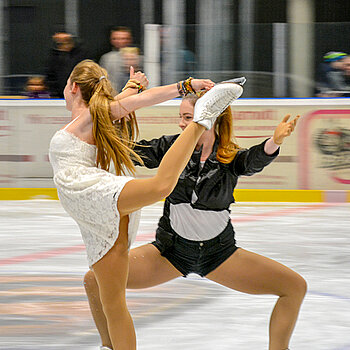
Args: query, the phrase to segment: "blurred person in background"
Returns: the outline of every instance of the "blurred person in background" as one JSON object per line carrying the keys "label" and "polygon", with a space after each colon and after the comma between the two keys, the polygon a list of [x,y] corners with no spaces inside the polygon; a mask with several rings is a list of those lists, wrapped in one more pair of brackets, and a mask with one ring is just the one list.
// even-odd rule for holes
{"label": "blurred person in background", "polygon": [[122,64],[121,70],[118,75],[118,76],[117,86],[122,87],[124,87],[127,83],[129,79],[130,66],[131,67],[133,67],[134,71],[138,71],[142,70],[142,61],[141,63],[142,57],[140,56],[140,52],[139,48],[135,47],[125,47],[120,49],[120,53]]}
{"label": "blurred person in background", "polygon": [[349,56],[346,53],[342,52],[331,51],[326,53],[323,57],[323,61],[320,65],[318,71],[316,93],[317,97],[335,97],[340,95],[331,91],[340,90],[335,88],[336,84],[334,82],[334,73],[336,77],[338,74],[343,72],[344,63],[344,59]]}
{"label": "blurred person in background", "polygon": [[75,40],[71,34],[62,29],[61,29],[52,36],[54,46],[51,50],[49,56],[49,60],[46,78],[50,92],[53,97],[64,98],[63,92],[68,78],[75,65],[88,57],[87,51]]}
{"label": "blurred person in background", "polygon": [[120,77],[124,72],[124,65],[122,55],[120,49],[132,46],[133,41],[131,29],[127,27],[122,26],[118,26],[112,28],[110,32],[110,43],[112,47],[111,51],[101,56],[99,63],[102,67],[106,69],[113,87],[116,91],[120,91],[124,85],[120,85]]}
{"label": "blurred person in background", "polygon": [[[154,242],[132,249],[129,254],[129,269],[127,288],[136,289],[152,287],[181,276],[185,277],[190,273],[195,273],[234,290],[250,294],[270,294],[278,296],[270,321],[270,350],[288,350],[289,343],[306,290],[306,282],[300,275],[279,263],[236,246],[235,234],[230,217],[230,205],[234,202],[233,191],[240,176],[249,176],[261,171],[278,156],[280,146],[295,128],[298,118],[288,121],[289,115],[277,126],[272,137],[248,149],[241,149],[234,141],[231,107],[228,107],[218,118],[212,128],[203,133],[189,162],[180,177],[174,190],[165,200],[163,214],[159,221]],[[93,270],[85,274],[84,283],[92,314],[102,341],[101,350],[116,349],[112,345],[100,299],[98,287]],[[134,150],[140,155],[146,167],[151,168],[158,167],[164,155],[180,135],[171,135],[149,141],[143,140],[138,143]],[[179,126],[184,132],[193,119],[195,105],[198,100],[198,95],[189,94],[184,97],[180,106],[180,117]]]}
{"label": "blurred person in background", "polygon": [[45,78],[42,76],[34,76],[29,78],[28,79],[25,88],[25,95],[30,98],[40,98],[45,99],[50,98],[50,94],[48,90],[45,82]]}
{"label": "blurred person in background", "polygon": [[338,96],[345,97],[349,97],[350,95],[350,56],[345,56],[345,57],[341,59],[341,69],[331,71],[328,73],[330,90],[335,91],[336,95]]}

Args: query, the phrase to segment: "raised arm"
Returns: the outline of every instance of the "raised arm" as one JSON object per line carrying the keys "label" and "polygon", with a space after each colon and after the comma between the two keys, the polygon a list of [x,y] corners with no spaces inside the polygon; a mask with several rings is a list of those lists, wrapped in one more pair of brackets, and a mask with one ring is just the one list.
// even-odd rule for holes
{"label": "raised arm", "polygon": [[[176,97],[180,95],[179,87],[179,83],[175,83],[169,85],[157,87],[152,88],[136,95],[128,96],[121,99],[117,95],[117,99],[111,103],[111,109],[113,121],[119,119],[127,115],[131,112],[141,108],[154,105],[171,99]],[[194,90],[197,91],[205,89],[208,90],[215,85],[211,80],[205,79],[191,79],[191,85]]]}
{"label": "raised arm", "polygon": [[277,126],[272,137],[260,144],[244,150],[240,150],[230,165],[230,170],[237,176],[250,176],[258,172],[262,171],[264,167],[271,163],[279,154],[279,148],[285,138],[291,135],[296,126],[299,116],[295,117],[293,120],[289,121],[290,115],[286,115],[283,119],[281,123]]}

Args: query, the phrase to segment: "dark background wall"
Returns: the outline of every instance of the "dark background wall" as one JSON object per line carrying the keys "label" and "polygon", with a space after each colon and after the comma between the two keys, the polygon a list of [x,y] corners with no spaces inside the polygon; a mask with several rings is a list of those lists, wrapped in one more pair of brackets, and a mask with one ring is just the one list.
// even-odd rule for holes
{"label": "dark background wall", "polygon": [[[44,74],[49,50],[53,46],[51,37],[57,27],[64,27],[65,19],[65,0],[10,0],[4,10],[5,24],[5,57],[6,65],[4,71],[8,74]],[[109,36],[110,29],[116,25],[128,26],[132,29],[136,46],[140,43],[141,30],[140,25],[140,0],[129,1],[125,0],[105,0],[101,1],[91,0],[80,0],[78,3],[79,41],[87,50],[90,58],[98,60],[103,53],[110,51]]]}
{"label": "dark background wall", "polygon": [[11,0],[5,8],[4,14],[5,30],[5,46],[4,51],[6,65],[4,70],[7,74],[38,73],[42,73],[46,64],[46,60],[47,54],[51,45],[51,34],[56,24],[60,23],[64,23],[64,0]]}
{"label": "dark background wall", "polygon": [[127,26],[131,28],[136,46],[140,45],[141,30],[140,23],[140,0],[131,0],[127,1],[123,0],[105,0],[101,1],[91,0],[79,0],[79,33],[84,45],[86,46],[92,58],[98,60],[102,54],[110,51],[111,47],[109,43],[109,37],[110,29],[114,26]]}
{"label": "dark background wall", "polygon": [[[44,74],[49,50],[52,45],[51,37],[56,26],[65,22],[64,0],[10,0],[6,2],[4,15],[5,25],[5,74]],[[127,25],[133,30],[135,44],[139,46],[141,39],[140,10],[140,0],[80,0],[78,4],[79,10],[79,39],[89,52],[89,57],[98,60],[102,54],[110,50],[108,37],[110,28],[115,25]],[[315,0],[315,24],[311,24],[315,30],[315,66],[319,63],[324,53],[331,50],[350,52],[350,0]],[[256,0],[254,22],[259,23],[254,30],[254,45],[255,51],[254,58],[255,70],[271,71],[272,65],[271,55],[265,55],[272,50],[271,43],[272,28],[270,24],[276,22],[286,22],[287,18],[286,11],[287,0]],[[197,22],[196,11],[200,0],[186,0],[186,24],[193,24]],[[186,43],[188,48],[195,51],[195,26],[190,26],[186,33]],[[155,23],[162,24],[162,0],[154,0],[155,11],[154,15]],[[234,19],[235,23],[239,23],[239,2],[233,0]],[[323,24],[319,22],[338,22],[338,25]],[[344,24],[339,22],[349,22]]]}

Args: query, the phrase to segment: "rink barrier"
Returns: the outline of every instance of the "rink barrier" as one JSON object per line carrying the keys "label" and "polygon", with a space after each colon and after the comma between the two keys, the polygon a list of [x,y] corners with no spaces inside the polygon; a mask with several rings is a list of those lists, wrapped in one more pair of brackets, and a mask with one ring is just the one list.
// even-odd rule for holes
{"label": "rink barrier", "polygon": [[292,190],[258,189],[237,189],[234,193],[235,198],[237,202],[339,202],[341,203],[346,202],[350,202],[350,191],[346,191],[339,190],[335,191],[321,190]]}
{"label": "rink barrier", "polygon": [[[249,148],[262,142],[273,135],[275,128],[286,114],[301,115],[298,125],[292,136],[285,140],[278,156],[270,165],[252,176],[244,176],[239,179],[238,189],[254,190],[237,194],[237,200],[256,200],[260,195],[263,199],[294,201],[300,198],[309,198],[313,201],[347,201],[350,184],[350,164],[349,160],[350,146],[350,98],[270,99],[243,99],[235,101],[232,110],[236,140],[241,148]],[[0,99],[0,188],[30,188],[34,190],[20,190],[17,196],[22,199],[42,196],[51,198],[52,194],[42,194],[38,188],[53,188],[53,172],[49,159],[48,151],[51,139],[55,132],[71,121],[71,117],[65,106],[65,100],[41,100],[33,99],[11,100]],[[179,109],[181,99],[175,99],[164,103],[137,111],[141,139],[151,140],[163,134],[170,135],[178,133]],[[140,178],[155,175],[156,170],[137,167],[135,177]],[[318,190],[323,192],[295,192],[295,190]],[[282,191],[280,192],[261,192],[254,189]],[[294,192],[283,192],[290,189]]]}
{"label": "rink barrier", "polygon": [[0,200],[30,200],[39,199],[58,200],[57,190],[54,188],[0,188]]}
{"label": "rink barrier", "polygon": [[[343,191],[339,190],[335,191],[319,190],[286,190],[264,189],[235,189],[234,194],[236,202],[331,202],[350,203],[350,190]],[[57,190],[54,188],[0,188],[0,200],[32,200],[39,199],[58,200]]]}

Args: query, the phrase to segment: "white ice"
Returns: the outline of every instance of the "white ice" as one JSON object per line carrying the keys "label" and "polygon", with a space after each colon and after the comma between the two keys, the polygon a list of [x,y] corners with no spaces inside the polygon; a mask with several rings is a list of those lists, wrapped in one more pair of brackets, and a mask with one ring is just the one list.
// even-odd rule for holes
{"label": "white ice", "polygon": [[[85,253],[77,226],[61,207],[58,201],[0,201],[0,350],[76,349],[97,350],[100,344],[97,332],[92,321],[82,283],[82,278],[87,268]],[[300,273],[308,281],[308,290],[291,343],[291,350],[350,350],[350,204],[272,203],[240,203],[231,207],[238,245],[255,252],[277,260]],[[215,284],[195,275],[191,275],[153,288],[127,292],[128,304],[134,320],[139,350],[228,350],[236,349],[243,350],[268,349],[268,320],[276,298],[272,296],[246,295]],[[162,202],[143,209],[139,234],[135,246],[151,241],[162,210]],[[72,246],[74,251],[68,251]]]}

